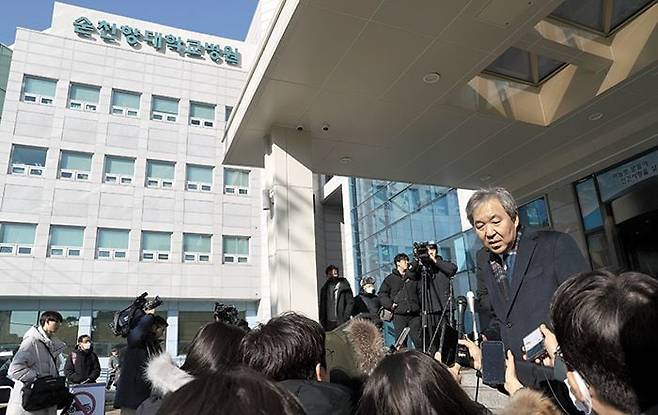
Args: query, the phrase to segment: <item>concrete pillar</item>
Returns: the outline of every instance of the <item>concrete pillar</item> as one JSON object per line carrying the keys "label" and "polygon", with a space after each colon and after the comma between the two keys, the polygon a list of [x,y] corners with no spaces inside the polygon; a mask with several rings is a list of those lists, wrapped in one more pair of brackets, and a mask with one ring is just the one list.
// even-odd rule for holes
{"label": "concrete pillar", "polygon": [[274,128],[271,137],[271,150],[265,157],[266,187],[274,201],[268,220],[268,265],[271,284],[271,301],[272,315],[277,315],[289,310],[298,312],[314,319],[318,318],[314,221],[312,172],[309,168],[311,157],[311,137],[306,133],[284,128]]}

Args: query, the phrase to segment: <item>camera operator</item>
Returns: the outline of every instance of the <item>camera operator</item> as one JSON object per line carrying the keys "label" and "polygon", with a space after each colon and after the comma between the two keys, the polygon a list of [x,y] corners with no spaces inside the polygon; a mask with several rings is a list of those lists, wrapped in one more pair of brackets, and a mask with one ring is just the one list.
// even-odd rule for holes
{"label": "camera operator", "polygon": [[[441,321],[441,316],[444,315],[442,324],[451,323],[451,310],[443,311],[447,307],[451,291],[451,279],[457,271],[457,267],[454,263],[444,260],[438,253],[438,247],[436,243],[430,242],[426,244],[417,244],[416,256],[409,269],[409,278],[417,280],[423,293],[425,287],[425,310],[420,311],[427,311],[426,350],[433,353],[438,349],[439,335],[434,336],[435,332]],[[422,279],[422,266],[427,268],[427,276],[426,287]],[[422,344],[416,347],[421,348]],[[421,307],[423,302],[421,297]]]}
{"label": "camera operator", "polygon": [[146,303],[143,309],[138,310],[130,324],[131,327],[127,337],[127,345],[122,354],[122,372],[118,382],[114,406],[121,409],[121,415],[134,414],[139,405],[151,395],[151,385],[145,378],[144,374],[149,358],[163,352],[160,343],[167,326],[165,319],[155,315],[157,305]]}
{"label": "camera operator", "polygon": [[408,271],[409,258],[405,253],[400,253],[395,256],[394,261],[395,268],[384,280],[381,286],[378,294],[383,307],[393,312],[393,323],[396,339],[400,336],[405,327],[411,328],[409,334],[416,348],[422,348],[420,305],[420,285],[418,281],[409,278]]}

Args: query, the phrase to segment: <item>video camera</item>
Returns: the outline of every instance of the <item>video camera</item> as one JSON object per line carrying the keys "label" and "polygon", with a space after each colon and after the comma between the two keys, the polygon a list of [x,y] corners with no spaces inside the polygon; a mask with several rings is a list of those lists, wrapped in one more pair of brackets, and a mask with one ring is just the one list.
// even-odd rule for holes
{"label": "video camera", "polygon": [[413,242],[413,255],[416,260],[424,265],[429,266],[433,266],[434,262],[429,254],[429,247],[437,245],[433,242],[426,241],[424,242]]}
{"label": "video camera", "polygon": [[215,322],[221,322],[226,324],[235,326],[247,332],[250,330],[248,324],[245,320],[240,317],[239,310],[235,306],[231,305],[227,305],[217,302],[216,302],[214,307],[213,314]]}
{"label": "video camera", "polygon": [[132,328],[137,324],[138,317],[141,317],[145,311],[155,309],[163,303],[159,296],[157,296],[151,300],[147,300],[148,293],[144,292],[134,300],[132,304],[123,310],[115,312],[112,322],[110,324],[110,328],[115,336],[127,337],[130,330]]}

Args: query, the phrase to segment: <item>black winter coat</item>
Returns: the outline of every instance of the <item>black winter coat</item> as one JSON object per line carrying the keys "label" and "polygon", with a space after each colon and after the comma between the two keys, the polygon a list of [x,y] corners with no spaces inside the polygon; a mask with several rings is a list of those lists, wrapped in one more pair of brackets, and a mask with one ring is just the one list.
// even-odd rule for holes
{"label": "black winter coat", "polygon": [[[338,321],[338,325],[339,325],[349,320],[352,312],[354,301],[352,290],[347,279],[340,277],[337,282],[339,285],[336,308]],[[327,305],[327,290],[332,280],[328,279],[322,287],[319,296],[319,317],[321,325],[326,328],[328,319],[327,319],[329,303]]]}
{"label": "black winter coat", "polygon": [[324,382],[308,380],[298,380],[292,379],[279,382],[278,385],[292,393],[300,402],[304,410],[307,415],[352,415],[354,412],[354,404],[351,399],[350,391],[346,388],[340,385]]}
{"label": "black winter coat", "polygon": [[79,384],[88,381],[88,383],[94,383],[100,375],[101,369],[98,357],[92,350],[84,350],[76,349],[68,354],[64,369],[64,374],[69,382],[75,384]]}
{"label": "black winter coat", "polygon": [[149,358],[160,353],[161,349],[159,342],[152,334],[152,329],[154,322],[154,316],[149,314],[145,314],[140,319],[137,325],[128,333],[126,348],[122,351],[121,372],[118,383],[115,397],[114,406],[118,408],[122,408],[137,409],[141,403],[151,395],[151,385],[145,377],[145,371]]}
{"label": "black winter coat", "polygon": [[379,317],[379,311],[382,306],[381,301],[375,293],[369,294],[365,292],[361,292],[356,296],[354,298],[354,304],[352,312],[352,316],[365,318],[370,320],[377,325],[380,326],[382,323]]}
{"label": "black winter coat", "polygon": [[[378,293],[382,306],[389,310],[393,310],[394,314],[405,315],[412,315],[419,314],[421,309],[420,304],[421,285],[418,281],[402,276],[396,268],[384,280],[380,288]],[[393,303],[397,304],[397,308],[393,309]]]}

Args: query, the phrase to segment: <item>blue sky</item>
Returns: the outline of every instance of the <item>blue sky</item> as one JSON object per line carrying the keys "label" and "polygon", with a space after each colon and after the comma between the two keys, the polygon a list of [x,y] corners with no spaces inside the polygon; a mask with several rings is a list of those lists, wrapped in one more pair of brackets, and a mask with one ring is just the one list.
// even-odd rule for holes
{"label": "blue sky", "polygon": [[[240,40],[245,38],[255,9],[257,5],[258,0],[185,0],[181,1],[167,0],[113,0],[109,1],[91,0],[62,0],[62,2],[107,12],[193,31]],[[54,0],[0,0],[0,42],[10,46],[14,41],[16,27],[22,27],[41,31],[50,25]]]}

